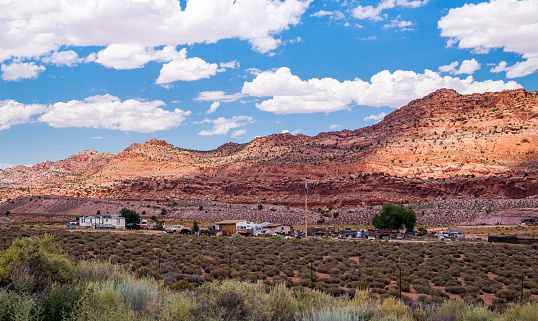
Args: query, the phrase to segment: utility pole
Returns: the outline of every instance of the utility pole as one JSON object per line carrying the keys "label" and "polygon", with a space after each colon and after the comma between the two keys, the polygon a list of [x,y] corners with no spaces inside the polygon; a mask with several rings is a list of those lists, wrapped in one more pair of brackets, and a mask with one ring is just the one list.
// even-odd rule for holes
{"label": "utility pole", "polygon": [[314,279],[313,278],[313,263],[311,260],[310,265],[310,275],[312,287],[313,288]]}
{"label": "utility pole", "polygon": [[402,273],[400,259],[400,255],[398,258],[399,277],[399,299],[401,302],[402,290]]}
{"label": "utility pole", "polygon": [[307,183],[307,179],[305,179],[305,242],[307,239],[307,198],[308,190]]}
{"label": "utility pole", "polygon": [[256,214],[256,223],[259,223],[259,199],[257,198]]}
{"label": "utility pole", "polygon": [[521,299],[519,304],[523,305],[523,278],[525,277],[522,273],[521,276]]}
{"label": "utility pole", "polygon": [[399,298],[401,302],[402,290],[402,275],[401,266],[399,266]]}

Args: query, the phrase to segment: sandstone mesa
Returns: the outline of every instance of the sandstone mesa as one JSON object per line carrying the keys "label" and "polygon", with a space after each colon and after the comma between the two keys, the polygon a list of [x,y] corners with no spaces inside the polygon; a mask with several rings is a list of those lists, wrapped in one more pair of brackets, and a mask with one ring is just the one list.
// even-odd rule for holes
{"label": "sandstone mesa", "polygon": [[216,201],[231,203],[255,203],[257,198],[264,202],[299,206],[303,205],[304,179],[309,178],[311,189],[310,201],[313,206],[350,206],[371,205],[408,200],[414,202],[444,198],[513,198],[538,197],[538,92],[528,92],[523,89],[481,94],[461,95],[453,90],[441,89],[421,99],[415,100],[388,115],[378,124],[364,128],[323,133],[314,136],[278,134],[257,138],[246,144],[229,143],[208,152],[182,149],[156,139],[140,144],[133,144],[119,154],[99,153],[93,150],[85,151],[61,161],[40,163],[31,167],[18,166],[0,171],[0,201],[33,195],[58,195],[76,197],[124,200],[168,201]]}

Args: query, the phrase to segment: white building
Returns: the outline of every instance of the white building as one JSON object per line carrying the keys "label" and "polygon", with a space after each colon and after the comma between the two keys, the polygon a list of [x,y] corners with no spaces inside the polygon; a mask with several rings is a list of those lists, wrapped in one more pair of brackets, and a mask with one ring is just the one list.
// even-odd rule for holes
{"label": "white building", "polygon": [[108,228],[121,229],[125,229],[125,218],[118,214],[108,216],[84,216],[79,218],[79,227],[97,227]]}
{"label": "white building", "polygon": [[273,223],[274,224],[269,224],[266,228],[266,232],[264,233],[271,234],[286,234],[293,233],[294,231],[293,226],[289,224]]}
{"label": "white building", "polygon": [[245,231],[252,235],[264,234],[266,229],[269,224],[270,226],[270,222],[257,223],[244,221],[241,221],[236,223],[237,232],[238,231]]}

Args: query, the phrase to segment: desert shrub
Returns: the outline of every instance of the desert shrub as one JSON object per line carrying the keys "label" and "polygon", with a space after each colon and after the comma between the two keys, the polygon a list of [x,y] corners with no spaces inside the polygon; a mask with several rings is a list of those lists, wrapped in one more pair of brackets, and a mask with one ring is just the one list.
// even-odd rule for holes
{"label": "desert shrub", "polygon": [[261,283],[255,284],[230,280],[217,283],[216,284],[206,283],[199,288],[196,308],[190,311],[195,320],[203,320],[215,318],[221,320],[238,320],[259,319],[264,320],[269,319],[270,311],[268,311],[267,306],[264,302],[265,292],[265,286]]}
{"label": "desert shrub", "polygon": [[431,287],[418,284],[414,284],[413,287],[416,293],[425,294],[430,294],[431,288]]}
{"label": "desert shrub", "polygon": [[318,310],[309,312],[309,313],[303,316],[300,320],[307,321],[328,321],[359,320],[372,320],[375,315],[375,310],[372,306],[366,305],[365,306],[355,307],[351,306],[341,307],[328,307]]}
{"label": "desert shrub", "polygon": [[514,302],[518,300],[519,298],[519,292],[514,290],[500,290],[496,292],[496,297],[503,299],[508,302]]}
{"label": "desert shrub", "polygon": [[115,306],[119,304],[124,306],[127,310],[131,310],[135,312],[146,312],[151,310],[159,305],[159,287],[154,280],[145,278],[139,279],[133,277],[129,277],[119,281],[109,280],[101,282],[90,282],[88,285],[90,292],[94,294],[95,298],[99,300],[111,302]]}
{"label": "desert shrub", "polygon": [[272,312],[272,316],[271,320],[288,321],[294,320],[297,308],[297,302],[293,296],[289,292],[284,284],[278,284],[272,288],[269,293],[268,298],[270,305],[270,311]]}
{"label": "desert shrub", "polygon": [[386,319],[390,320],[391,318],[394,320],[412,320],[412,315],[410,307],[405,304],[401,301],[397,300],[393,298],[389,298],[384,300],[379,304],[378,302],[378,314],[379,314]]}
{"label": "desert shrub", "polygon": [[506,321],[529,321],[536,320],[536,316],[538,315],[538,304],[535,302],[531,303],[527,303],[522,305],[515,306],[506,311],[505,316]]}
{"label": "desert shrub", "polygon": [[445,291],[452,294],[462,294],[467,293],[467,289],[465,287],[461,286],[447,286],[446,288],[445,286]]}
{"label": "desert shrub", "polygon": [[185,280],[179,280],[179,281],[171,283],[168,284],[168,286],[171,290],[181,292],[179,291],[184,291],[193,289],[193,284]]}
{"label": "desert shrub", "polygon": [[24,292],[39,291],[43,290],[54,282],[65,283],[73,281],[74,272],[74,268],[72,263],[62,251],[59,245],[52,242],[52,236],[45,235],[40,238],[35,236],[16,239],[6,251],[1,254],[0,259],[0,284],[11,284]]}
{"label": "desert shrub", "polygon": [[38,302],[40,308],[39,313],[42,321],[54,321],[63,319],[63,317],[72,313],[78,300],[81,298],[85,290],[84,284],[60,284],[56,283],[51,288],[51,289],[43,294]]}
{"label": "desert shrub", "polygon": [[304,317],[311,315],[315,311],[334,306],[336,302],[340,301],[336,298],[332,297],[329,295],[318,290],[313,290],[305,288],[298,288],[294,293],[295,297],[297,301],[297,308],[298,314]]}
{"label": "desert shrub", "polygon": [[35,301],[32,297],[25,294],[19,294],[12,292],[8,292],[4,289],[0,289],[0,320],[4,321],[35,320],[40,320],[40,316],[39,309]]}

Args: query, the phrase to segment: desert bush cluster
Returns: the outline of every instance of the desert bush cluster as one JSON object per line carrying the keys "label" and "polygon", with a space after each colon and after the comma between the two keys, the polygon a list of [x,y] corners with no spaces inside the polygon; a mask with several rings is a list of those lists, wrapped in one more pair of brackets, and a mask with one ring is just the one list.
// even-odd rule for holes
{"label": "desert bush cluster", "polygon": [[535,301],[538,297],[538,246],[501,244],[465,243],[400,243],[357,241],[332,241],[314,240],[310,241],[249,238],[216,238],[159,234],[92,232],[29,228],[13,226],[1,229],[0,246],[6,247],[19,237],[53,233],[52,237],[64,250],[68,258],[75,262],[82,262],[92,259],[121,265],[140,277],[150,277],[160,281],[170,290],[179,291],[196,289],[207,283],[228,280],[248,281],[252,283],[261,282],[267,286],[282,284],[292,290],[307,288],[324,292],[333,296],[354,296],[357,288],[368,288],[372,295],[381,299],[400,297],[408,304],[424,306],[441,303],[452,298],[457,298],[469,303],[483,304],[492,308],[503,309],[515,303]]}
{"label": "desert bush cluster", "polygon": [[[373,320],[524,320],[534,320],[538,312],[538,303],[530,301],[524,304],[493,310],[461,300],[447,300],[436,305],[417,305],[389,296],[378,296],[359,285],[352,292],[334,296],[322,290],[299,286],[289,289],[284,282],[251,282],[236,278],[203,283],[196,287],[171,287],[157,277],[133,274],[129,267],[93,258],[76,262],[72,260],[52,240],[59,236],[43,235],[15,239],[10,247],[0,252],[0,320],[197,320]],[[323,269],[345,270],[345,256],[341,253],[332,264],[326,264]],[[373,290],[392,283],[391,276],[377,280],[378,285],[370,284]],[[322,253],[314,253],[303,261],[317,263]],[[410,282],[412,287],[426,285],[426,279],[417,279]],[[190,245],[194,244],[193,238],[184,237]],[[238,246],[233,241],[228,246]],[[271,242],[282,246],[280,241]]]}

